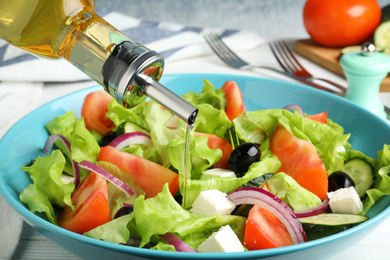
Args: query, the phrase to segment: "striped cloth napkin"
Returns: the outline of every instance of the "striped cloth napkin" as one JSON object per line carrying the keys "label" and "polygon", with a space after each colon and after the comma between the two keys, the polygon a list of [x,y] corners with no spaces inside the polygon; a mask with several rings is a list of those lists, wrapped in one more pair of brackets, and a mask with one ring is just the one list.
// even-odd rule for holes
{"label": "striped cloth napkin", "polygon": [[[144,21],[127,16],[123,14],[101,10],[98,14],[131,39],[136,42],[141,43],[150,49],[156,51],[165,58],[166,63],[211,54],[211,50],[206,44],[202,36],[203,33],[211,30],[220,33],[229,46],[238,51],[243,51],[252,49],[263,43],[263,39],[256,34],[245,31],[192,27],[177,24],[162,22],[152,22]],[[0,39],[0,82],[5,81],[51,82],[69,82],[83,80],[88,80],[87,76],[64,60],[54,60],[39,58],[11,45]]]}

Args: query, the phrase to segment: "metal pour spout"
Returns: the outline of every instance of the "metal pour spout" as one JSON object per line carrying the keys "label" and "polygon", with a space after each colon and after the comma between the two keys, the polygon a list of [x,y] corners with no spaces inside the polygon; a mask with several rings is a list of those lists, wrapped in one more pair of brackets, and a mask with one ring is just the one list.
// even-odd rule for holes
{"label": "metal pour spout", "polygon": [[159,103],[171,111],[180,118],[185,121],[190,125],[194,123],[198,113],[198,109],[179,96],[174,93],[161,84],[156,81],[151,77],[144,74],[138,74],[135,79],[138,85],[139,85],[146,95]]}
{"label": "metal pour spout", "polygon": [[124,107],[131,108],[137,105],[149,97],[156,101],[185,121],[190,125],[194,123],[198,113],[198,109],[179,96],[174,93],[158,82],[162,74],[164,63],[163,58],[157,53],[148,49],[143,45],[129,41],[125,41],[117,45],[104,64],[102,72],[104,81],[104,86],[107,92],[111,94],[118,102],[122,103]]}

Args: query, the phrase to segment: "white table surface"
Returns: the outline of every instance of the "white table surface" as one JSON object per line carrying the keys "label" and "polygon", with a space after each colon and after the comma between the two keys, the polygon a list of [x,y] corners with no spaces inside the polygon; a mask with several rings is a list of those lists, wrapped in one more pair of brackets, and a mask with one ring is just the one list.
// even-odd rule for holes
{"label": "white table surface", "polygon": [[[0,259],[78,259],[77,257],[57,246],[34,230],[22,220],[11,206],[0,196]],[[291,81],[291,80],[273,73],[261,70],[253,71],[240,71],[231,69],[227,67],[214,55],[210,55],[193,59],[166,63],[165,74],[184,73],[221,73],[226,74],[226,80],[229,80],[229,74],[236,74],[258,76]],[[390,259],[390,219],[385,221],[371,234],[357,243],[331,259]],[[97,85],[91,81],[78,83],[46,84],[41,94],[41,98],[29,105],[6,125],[0,129],[0,137],[20,118],[39,106],[64,95],[84,88]],[[266,45],[249,52],[239,54],[244,58],[253,63],[279,67]],[[301,58],[302,62],[314,74],[331,79],[340,83],[346,85],[346,81],[340,77],[328,72],[306,60]],[[380,95],[383,102],[390,106],[390,93],[381,93]]]}

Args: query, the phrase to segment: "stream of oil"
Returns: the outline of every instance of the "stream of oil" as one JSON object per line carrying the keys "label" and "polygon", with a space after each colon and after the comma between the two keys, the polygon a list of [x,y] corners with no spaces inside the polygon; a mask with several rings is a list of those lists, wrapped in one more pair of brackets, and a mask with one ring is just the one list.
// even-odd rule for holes
{"label": "stream of oil", "polygon": [[185,142],[184,161],[184,168],[183,166],[184,172],[184,178],[183,197],[183,204],[182,202],[183,208],[186,208],[187,192],[188,178],[189,170],[190,172],[189,165],[190,161],[189,142],[190,138],[192,129],[194,128],[193,124],[189,124],[187,127],[186,131]]}

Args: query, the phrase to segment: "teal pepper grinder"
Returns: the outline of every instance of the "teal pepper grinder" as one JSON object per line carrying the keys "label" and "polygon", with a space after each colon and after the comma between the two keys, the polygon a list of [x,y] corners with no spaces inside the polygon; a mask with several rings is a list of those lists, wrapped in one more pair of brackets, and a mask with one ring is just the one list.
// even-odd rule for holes
{"label": "teal pepper grinder", "polygon": [[379,52],[375,52],[375,46],[371,43],[364,43],[360,52],[351,52],[343,55],[340,60],[340,63],[342,67],[348,83],[347,91],[345,97],[355,103],[356,103],[386,120],[386,114],[382,103],[379,97],[380,85],[382,81],[390,71],[390,57],[385,54]]}

